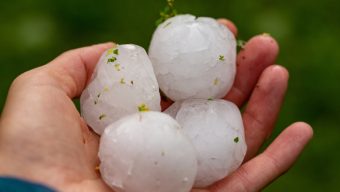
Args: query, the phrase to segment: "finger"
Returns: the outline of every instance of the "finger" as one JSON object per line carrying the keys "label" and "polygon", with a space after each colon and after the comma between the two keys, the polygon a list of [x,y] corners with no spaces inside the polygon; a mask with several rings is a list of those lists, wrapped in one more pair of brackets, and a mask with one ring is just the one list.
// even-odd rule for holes
{"label": "finger", "polygon": [[271,133],[278,116],[287,88],[289,75],[287,70],[281,66],[276,65],[268,67],[264,71],[259,80],[257,85],[253,92],[245,110],[242,116],[244,124],[245,130],[246,142],[248,147],[247,154],[245,158],[245,161],[255,156],[258,150],[261,146],[267,137],[269,137]]}
{"label": "finger", "polygon": [[221,18],[216,20],[221,24],[225,25],[234,35],[236,38],[238,31],[238,30],[236,26],[233,22],[229,20],[224,18]]}
{"label": "finger", "polygon": [[240,107],[249,97],[260,75],[264,69],[270,65],[274,64],[279,50],[278,44],[276,42],[271,36],[267,35],[259,35],[254,37],[247,42],[245,46],[240,52],[237,57],[237,71],[235,79],[233,86],[225,98],[226,99],[233,102]]}
{"label": "finger", "polygon": [[81,48],[75,49],[64,53],[58,57],[48,64],[43,67],[44,72],[50,74],[51,78],[53,78],[57,81],[51,81],[55,86],[59,87],[71,98],[79,96],[86,85],[87,81],[89,80],[96,65],[102,53],[106,50],[114,46],[114,43],[109,42],[109,43],[100,44]]}
{"label": "finger", "polygon": [[245,191],[252,192],[259,191],[289,169],[293,164],[311,138],[312,138],[313,132],[312,128],[307,124],[299,122],[301,123],[295,123],[284,130],[264,152],[255,158],[243,165],[231,175],[211,187],[211,192],[238,191]]}

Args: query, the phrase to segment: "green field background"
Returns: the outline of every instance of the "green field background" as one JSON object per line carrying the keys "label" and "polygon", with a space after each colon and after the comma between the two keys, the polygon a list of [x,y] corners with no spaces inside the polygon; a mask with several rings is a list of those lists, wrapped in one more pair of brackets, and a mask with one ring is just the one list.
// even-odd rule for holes
{"label": "green field background", "polygon": [[[290,82],[286,100],[274,133],[274,137],[287,126],[294,121],[307,121],[313,126],[315,133],[314,138],[291,170],[269,186],[263,191],[283,191],[287,192],[310,191],[339,191],[340,183],[340,80],[339,76],[340,68],[340,0],[317,0],[313,1],[303,0],[207,0],[177,0],[176,5],[179,12],[184,13],[191,13],[198,16],[225,17],[234,21],[239,29],[239,37],[245,40],[256,34],[269,33],[279,41],[281,51],[277,62],[290,70]],[[92,1],[84,0],[80,1],[64,0],[0,0],[0,107],[3,107],[9,86],[15,77],[26,70],[45,64],[64,51],[82,46],[109,41],[115,41],[121,44],[126,43],[135,43],[147,48],[159,14],[159,10],[165,6],[165,0],[100,0]]]}

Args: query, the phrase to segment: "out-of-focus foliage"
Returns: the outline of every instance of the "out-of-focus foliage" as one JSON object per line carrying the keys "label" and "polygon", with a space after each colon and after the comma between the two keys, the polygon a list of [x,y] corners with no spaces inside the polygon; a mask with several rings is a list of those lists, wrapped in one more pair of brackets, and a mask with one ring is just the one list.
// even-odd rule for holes
{"label": "out-of-focus foliage", "polygon": [[[337,191],[339,187],[340,171],[340,154],[337,150],[340,146],[340,88],[339,84],[340,60],[340,51],[339,47],[340,37],[340,1],[334,0],[313,1],[301,0],[282,0],[176,0],[176,8],[181,13],[191,13],[199,16],[222,17],[230,18],[238,25],[240,38],[247,39],[256,34],[267,32],[276,38],[280,44],[281,50],[278,62],[288,68],[290,72],[290,83],[289,90],[274,136],[285,127],[297,120],[307,121],[314,127],[315,137],[292,170],[268,187],[265,191]],[[0,107],[3,107],[8,89],[14,78],[21,73],[35,67],[45,64],[64,51],[75,48],[96,43],[114,40],[119,43],[135,43],[147,48],[160,11],[165,7],[165,0],[145,0],[141,1],[131,0],[84,0],[80,1],[60,0],[2,0],[0,6]]]}

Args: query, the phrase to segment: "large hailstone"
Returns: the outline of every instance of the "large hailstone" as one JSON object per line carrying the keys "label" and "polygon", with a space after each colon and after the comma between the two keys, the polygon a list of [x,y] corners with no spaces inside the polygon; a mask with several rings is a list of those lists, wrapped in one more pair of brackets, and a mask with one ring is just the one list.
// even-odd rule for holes
{"label": "large hailstone", "polygon": [[160,25],[154,33],[149,49],[149,55],[153,65],[160,88],[169,98],[175,101],[191,98],[200,98],[204,99],[213,98],[223,98],[232,86],[236,72],[236,42],[232,32],[223,25],[218,23],[215,19],[204,17],[197,18],[191,15],[180,15],[169,19]]}
{"label": "large hailstone", "polygon": [[118,192],[189,192],[192,187],[197,171],[197,161],[194,147],[182,130],[180,126],[174,119],[167,115],[159,112],[144,112],[135,114],[125,117],[110,125],[104,132],[101,138],[99,150],[100,166],[100,170],[103,180],[113,189]]}
{"label": "large hailstone", "polygon": [[160,99],[159,88],[153,69],[152,65],[144,49],[136,45],[129,44],[125,45],[120,45],[104,52],[97,65],[90,82],[82,94],[80,99],[81,109],[81,113],[88,125],[98,134],[102,134],[106,126],[124,116],[135,113],[139,111],[147,110],[160,111]]}
{"label": "large hailstone", "polygon": [[193,99],[180,102],[176,102],[164,112],[173,117],[183,127],[183,131],[189,136],[197,151],[198,169],[197,175],[194,186],[197,187],[206,187],[223,178],[239,167],[243,161],[246,151],[246,146],[243,123],[239,109],[233,103],[223,100],[214,100]]}

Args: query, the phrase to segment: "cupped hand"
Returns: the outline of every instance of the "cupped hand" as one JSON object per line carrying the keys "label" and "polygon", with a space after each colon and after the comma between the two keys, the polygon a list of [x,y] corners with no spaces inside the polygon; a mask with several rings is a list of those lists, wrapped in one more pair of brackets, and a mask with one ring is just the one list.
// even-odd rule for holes
{"label": "cupped hand", "polygon": [[[91,132],[73,104],[72,99],[80,96],[88,81],[102,52],[113,46],[113,43],[106,43],[73,50],[64,53],[46,65],[27,72],[21,75],[12,83],[0,122],[0,174],[18,177],[43,183],[62,191],[111,191],[101,179],[96,167],[98,163],[97,153],[99,137]],[[312,130],[310,126],[304,123],[294,123],[283,131],[265,151],[257,155],[259,148],[270,135],[282,104],[287,87],[288,71],[282,67],[274,64],[278,51],[278,46],[274,39],[267,35],[260,35],[252,38],[239,53],[237,60],[237,75],[232,89],[225,99],[232,101],[240,107],[247,103],[243,116],[248,151],[242,166],[229,176],[206,189],[196,189],[192,192],[252,191],[257,191],[263,188],[290,168],[312,136]],[[222,19],[218,21],[227,26],[236,35],[237,29],[230,21]],[[163,102],[161,106],[166,107],[171,102]]]}

